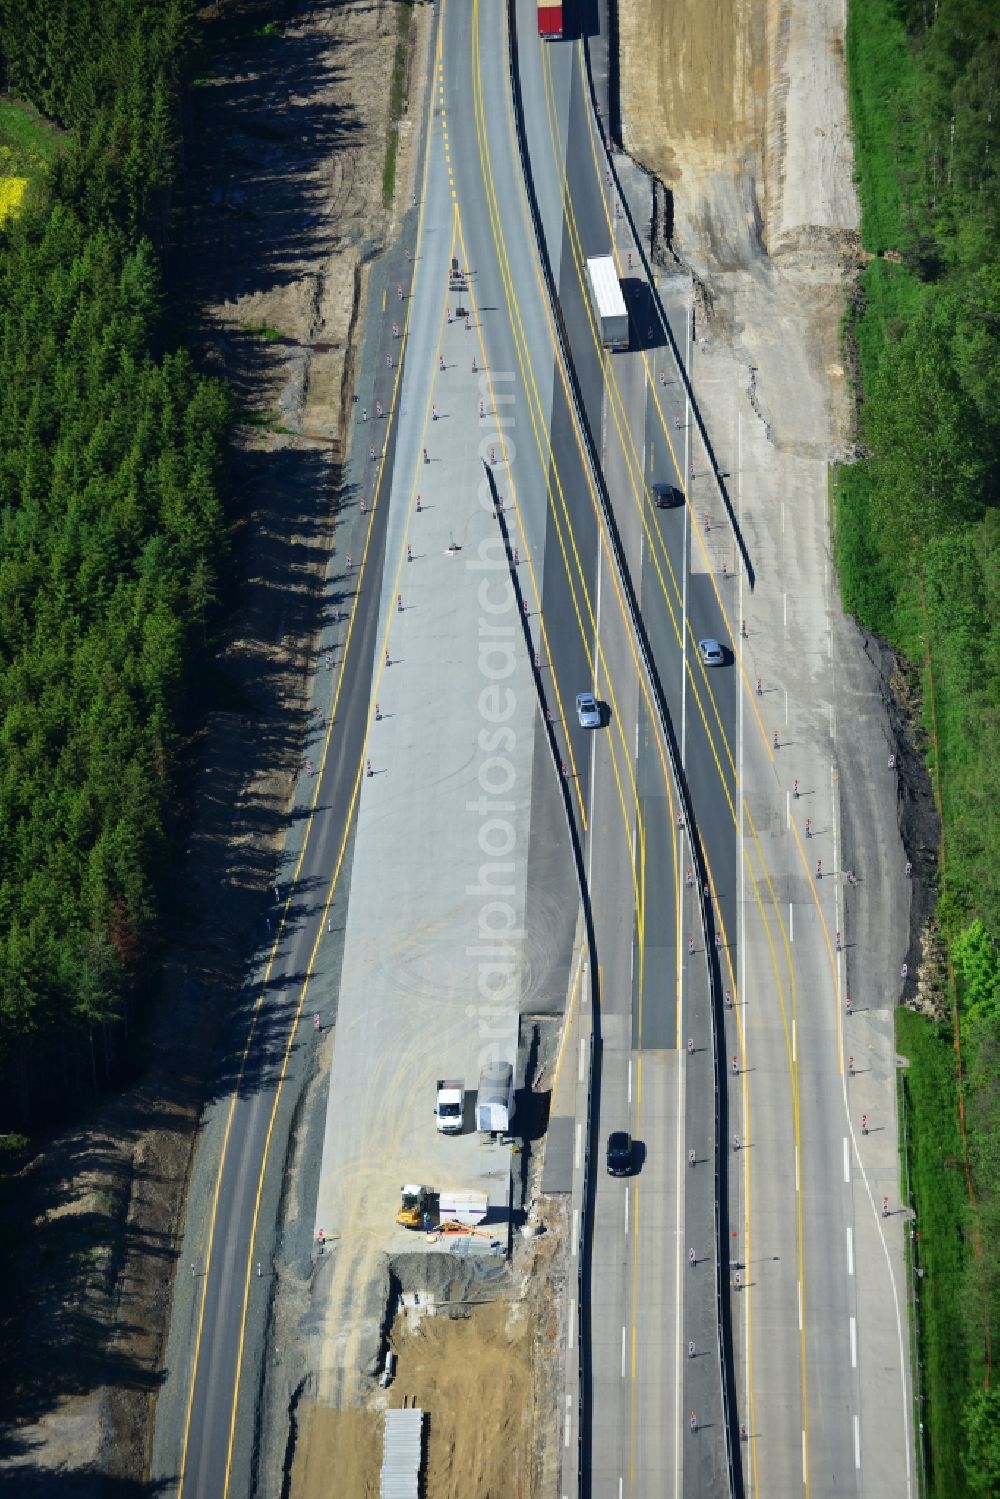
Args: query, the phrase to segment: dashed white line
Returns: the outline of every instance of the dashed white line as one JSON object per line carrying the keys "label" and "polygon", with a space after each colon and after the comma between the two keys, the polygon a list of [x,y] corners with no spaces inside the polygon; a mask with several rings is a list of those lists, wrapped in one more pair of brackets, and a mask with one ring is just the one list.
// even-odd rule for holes
{"label": "dashed white line", "polygon": [[854,1420],[854,1433],[855,1465],[859,1470],[861,1466],[860,1439],[860,1431],[859,1416],[855,1413]]}
{"label": "dashed white line", "polygon": [[579,1170],[581,1166],[582,1156],[582,1123],[577,1123],[576,1128],[575,1140],[574,1169]]}
{"label": "dashed white line", "polygon": [[845,1183],[850,1183],[850,1143],[848,1137],[844,1137],[843,1144],[843,1155],[844,1177]]}
{"label": "dashed white line", "polygon": [[857,1345],[856,1318],[852,1315],[849,1320],[850,1338],[851,1362],[852,1369],[857,1367]]}
{"label": "dashed white line", "polygon": [[853,1276],[854,1272],[853,1239],[852,1228],[848,1225],[846,1230],[847,1250],[847,1256],[848,1272],[849,1276]]}

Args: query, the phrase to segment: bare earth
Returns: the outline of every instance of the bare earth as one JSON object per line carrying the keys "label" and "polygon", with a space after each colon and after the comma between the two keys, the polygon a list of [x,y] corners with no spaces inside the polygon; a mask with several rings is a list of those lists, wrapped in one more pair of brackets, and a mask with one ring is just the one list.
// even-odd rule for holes
{"label": "bare earth", "polygon": [[[858,217],[843,64],[844,0],[624,0],[620,13],[622,117],[626,148],[673,192],[674,252],[694,275],[700,304],[699,393],[704,401],[725,383],[742,386],[766,438],[759,461],[779,453],[819,461],[810,481],[826,488],[825,461],[845,453],[850,439],[851,413],[841,362],[839,324],[859,256]],[[779,467],[770,478],[788,477]]]}
{"label": "bare earth", "polygon": [[[544,1235],[518,1257],[519,1296],[471,1308],[458,1317],[404,1310],[395,1320],[389,1341],[398,1358],[395,1381],[388,1392],[377,1391],[361,1409],[338,1411],[314,1404],[304,1405],[292,1485],[294,1499],[327,1499],[332,1471],[337,1473],[338,1491],[362,1499],[378,1496],[382,1451],[382,1410],[409,1403],[427,1412],[425,1493],[439,1499],[541,1499],[556,1492],[558,1464],[558,1414],[551,1402],[555,1388],[546,1373],[558,1358],[561,1331],[558,1308],[562,1289],[551,1277],[560,1275],[563,1235],[555,1232]],[[550,1223],[557,1225],[561,1210],[553,1203]]]}

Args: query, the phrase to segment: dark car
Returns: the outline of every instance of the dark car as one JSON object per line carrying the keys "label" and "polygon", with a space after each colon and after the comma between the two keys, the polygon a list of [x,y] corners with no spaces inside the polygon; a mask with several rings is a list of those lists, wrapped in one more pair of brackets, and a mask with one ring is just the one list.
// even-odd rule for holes
{"label": "dark car", "polygon": [[656,508],[674,508],[683,504],[683,494],[676,486],[666,483],[655,483],[650,485],[650,494]]}
{"label": "dark car", "polygon": [[627,1132],[617,1131],[609,1134],[607,1149],[607,1169],[609,1174],[613,1176],[626,1176],[630,1174],[632,1167],[633,1150],[631,1137]]}

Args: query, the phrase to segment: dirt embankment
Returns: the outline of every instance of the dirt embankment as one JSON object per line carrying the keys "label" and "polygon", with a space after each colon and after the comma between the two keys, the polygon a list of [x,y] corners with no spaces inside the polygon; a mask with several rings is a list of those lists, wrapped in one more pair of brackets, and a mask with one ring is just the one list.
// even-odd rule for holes
{"label": "dirt embankment", "polygon": [[550,1200],[543,1215],[550,1231],[516,1251],[514,1267],[517,1288],[483,1304],[432,1310],[410,1304],[395,1317],[388,1343],[397,1356],[396,1379],[387,1392],[377,1391],[361,1409],[338,1411],[310,1403],[303,1404],[292,1486],[293,1499],[319,1499],[329,1493],[330,1473],[336,1471],[341,1492],[363,1499],[379,1495],[384,1410],[409,1404],[425,1411],[426,1493],[439,1499],[541,1499],[558,1491],[559,1421],[555,1404],[557,1383],[550,1376],[565,1337],[559,1321],[564,1275],[565,1201]]}
{"label": "dirt embankment", "polygon": [[[237,1057],[225,1055],[223,1038],[251,955],[266,935],[264,910],[302,745],[309,669],[340,488],[342,414],[350,397],[351,347],[363,304],[365,264],[392,232],[393,210],[382,203],[382,183],[398,8],[354,0],[337,5],[230,0],[201,10],[205,55],[186,104],[186,151],[178,196],[179,248],[167,288],[207,366],[227,375],[243,417],[228,458],[236,527],[225,631],[213,667],[203,673],[203,717],[182,765],[192,834],[175,876],[177,939],[165,964],[157,1021],[140,1081],[73,1132],[50,1140],[24,1171],[17,1200],[25,1220],[9,1226],[8,1309],[3,1326],[7,1385],[0,1457],[6,1479],[22,1494],[102,1494],[107,1477],[140,1483],[145,1475],[191,1154],[205,1091],[229,1083]],[[396,181],[408,196],[414,133],[404,118]],[[426,30],[430,10],[417,5],[415,27]]]}
{"label": "dirt embankment", "polygon": [[854,418],[841,362],[840,325],[847,290],[861,259],[843,59],[843,6],[836,0],[630,0],[620,11],[622,117],[625,147],[663,182],[672,194],[672,249],[696,278],[698,337],[718,338],[744,368],[744,385],[755,377],[755,400],[772,444],[794,455],[826,459],[847,450]]}

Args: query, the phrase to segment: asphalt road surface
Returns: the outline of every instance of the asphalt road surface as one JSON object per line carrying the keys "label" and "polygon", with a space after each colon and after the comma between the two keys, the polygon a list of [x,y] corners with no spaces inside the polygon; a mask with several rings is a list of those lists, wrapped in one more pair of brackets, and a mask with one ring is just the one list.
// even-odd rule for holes
{"label": "asphalt road surface", "polygon": [[[846,997],[842,940],[845,871],[839,853],[837,705],[843,695],[857,719],[861,672],[843,694],[832,626],[824,515],[810,511],[807,529],[782,500],[777,547],[764,527],[747,532],[756,587],[751,590],[735,534],[692,432],[691,410],[660,320],[649,308],[644,266],[616,177],[610,174],[598,120],[610,118],[606,38],[590,37],[595,113],[582,44],[530,45],[531,6],[521,4],[521,57],[531,162],[551,254],[558,263],[559,297],[592,428],[602,434],[602,464],[642,603],[643,618],[674,723],[708,869],[722,983],[733,1003],[725,1007],[729,1126],[722,1147],[731,1153],[733,1251],[725,1269],[739,1330],[743,1474],[749,1492],[842,1491],[909,1494],[912,1485],[900,1224],[887,1231],[873,1209],[893,1177],[891,1003],[867,1006],[864,1038],[855,1014],[845,1035]],[[632,351],[602,355],[589,309],[584,259],[614,250],[632,316]],[[852,788],[872,826],[864,841],[872,879],[901,854],[891,835],[891,805],[865,785]],[[671,1468],[666,1447],[658,1455],[660,1492],[719,1492],[719,1475],[699,1460]],[[689,301],[683,277],[665,281],[664,308],[682,359],[690,365]],[[879,1128],[859,1135],[861,1076],[844,1054],[866,1047],[878,1093]],[[645,487],[653,480],[682,485],[688,501],[680,511],[654,512]],[[687,1181],[696,1182],[705,1124],[687,1088],[685,1143],[697,1162]],[[640,1421],[663,1420],[662,1392],[653,1377],[640,1395]],[[707,671],[698,660],[697,642],[710,635],[726,649],[725,666]],[[684,1225],[688,1242],[697,1238],[699,1196],[688,1189]],[[698,1033],[698,1001],[682,988],[682,1027]],[[861,1417],[866,1406],[886,1413],[865,1444]],[[650,1492],[629,1462],[622,1491]],[[683,1405],[698,1411],[698,1381],[687,1380]],[[739,429],[731,489],[740,507]],[[797,600],[781,583],[796,575],[807,589]],[[641,199],[633,222],[646,223],[649,204]]]}
{"label": "asphalt road surface", "polygon": [[[592,1494],[721,1494],[728,1485],[715,1284],[727,1286],[737,1327],[742,1479],[750,1492],[907,1493],[906,1421],[887,1424],[877,1460],[862,1461],[862,1380],[885,1379],[889,1403],[906,1406],[905,1359],[892,1257],[872,1212],[873,1192],[891,1168],[891,1134],[858,1136],[847,1101],[842,966],[831,935],[843,925],[836,779],[820,756],[796,755],[786,685],[776,671],[756,686],[765,633],[788,614],[776,566],[747,644],[738,623],[750,609],[732,530],[713,496],[661,512],[650,504],[649,480],[691,488],[692,412],[607,163],[579,39],[542,47],[529,0],[516,0],[517,65],[533,192],[580,397],[680,752],[697,827],[682,826],[669,758],[630,622],[539,259],[514,127],[506,9],[469,0],[442,0],[428,101],[426,199],[374,283],[408,320],[411,258],[447,242],[469,277],[469,349],[481,349],[491,390],[508,392],[501,459],[484,458],[516,513],[519,576],[584,855],[599,975],[597,1122],[593,1188],[588,1473]],[[234,1041],[236,1082],[219,1118],[219,1171],[203,1221],[189,1225],[184,1252],[192,1273],[175,1294],[171,1366],[159,1406],[155,1471],[175,1492],[210,1499],[247,1490],[262,1322],[254,1292],[269,1241],[267,1167],[281,1085],[311,1022],[308,978],[351,870],[350,836],[366,756],[387,515],[399,403],[435,378],[433,341],[401,366],[386,304],[371,302],[366,330],[360,400],[387,412],[370,468],[360,430],[351,467],[371,506],[342,523],[314,695],[325,724],[302,780],[301,805],[272,914],[275,939]],[[582,261],[615,250],[636,335],[628,354],[606,356],[596,336]],[[732,1252],[716,1264],[716,1143],[731,1168]],[[795,773],[829,848],[826,880],[815,878],[790,783]],[[636,1138],[633,1175],[615,1180],[604,1174],[603,1143],[615,1128]],[[687,295],[682,281],[665,288],[666,313],[683,359],[689,358]],[[723,1009],[726,1090],[718,1101],[710,974],[732,1002]],[[591,687],[606,707],[600,731],[577,728],[571,699]],[[723,667],[705,668],[696,643],[712,635],[727,648]],[[709,889],[688,878],[693,834],[703,849]],[[575,1415],[567,1424],[563,1492],[574,1486]],[[606,63],[599,35],[591,54],[604,119]]]}

